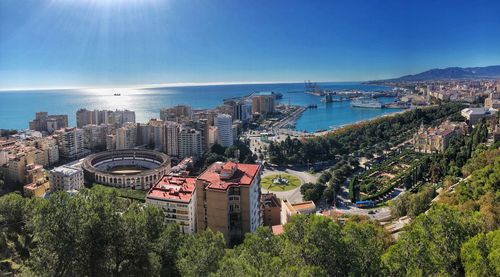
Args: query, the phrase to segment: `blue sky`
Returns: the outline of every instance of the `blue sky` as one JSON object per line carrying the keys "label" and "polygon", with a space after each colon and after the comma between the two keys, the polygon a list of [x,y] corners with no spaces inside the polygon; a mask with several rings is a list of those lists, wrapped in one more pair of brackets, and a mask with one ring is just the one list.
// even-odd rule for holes
{"label": "blue sky", "polygon": [[380,1],[375,0],[331,1],[213,0],[50,0],[1,0],[0,5],[0,88],[39,87],[118,86],[165,83],[222,82],[288,82],[309,79],[317,81],[346,81],[379,79],[414,73],[437,67],[460,66],[480,66],[500,64],[500,1]]}

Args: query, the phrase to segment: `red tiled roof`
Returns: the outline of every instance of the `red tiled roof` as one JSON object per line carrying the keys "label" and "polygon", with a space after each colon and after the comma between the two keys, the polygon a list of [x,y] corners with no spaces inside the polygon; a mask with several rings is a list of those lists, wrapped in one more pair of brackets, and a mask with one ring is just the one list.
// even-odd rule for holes
{"label": "red tiled roof", "polygon": [[[207,189],[223,190],[227,190],[231,186],[250,186],[254,178],[259,173],[261,165],[257,164],[243,164],[231,162],[222,163],[216,162],[204,171],[198,178],[208,183]],[[233,174],[227,178],[223,176],[221,176],[220,172],[226,173],[230,170],[237,166]]]}
{"label": "red tiled roof", "polygon": [[171,200],[185,202],[190,202],[194,192],[195,188],[195,182],[196,178],[192,177],[183,177],[171,176],[165,175],[151,188],[147,195],[147,198],[151,198],[159,200]]}

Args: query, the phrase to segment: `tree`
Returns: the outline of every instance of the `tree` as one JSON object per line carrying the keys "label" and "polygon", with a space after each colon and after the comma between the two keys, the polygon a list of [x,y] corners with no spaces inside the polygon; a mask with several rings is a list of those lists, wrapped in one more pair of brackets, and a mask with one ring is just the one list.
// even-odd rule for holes
{"label": "tree", "polygon": [[227,250],[226,254],[221,262],[219,269],[215,275],[220,276],[311,276],[310,274],[317,276],[325,275],[319,267],[315,267],[305,264],[301,258],[299,248],[292,245],[287,241],[273,235],[269,228],[259,228],[256,232],[247,234],[243,243],[231,250]]}
{"label": "tree", "polygon": [[382,276],[382,266],[381,257],[391,242],[390,236],[388,234],[384,229],[377,224],[369,221],[356,223],[352,221],[348,221],[342,230],[342,232],[344,243],[347,247],[345,256],[348,257],[347,262],[347,270],[351,276]]}
{"label": "tree", "polygon": [[[157,275],[161,272],[163,264],[158,254],[162,251],[154,251],[165,227],[164,214],[155,207],[143,207],[137,204],[130,205],[123,209],[119,205],[116,193],[111,193],[104,190],[88,190],[84,189],[71,198],[66,192],[53,193],[48,199],[37,203],[31,219],[28,222],[28,227],[32,231],[36,247],[30,250],[30,257],[27,264],[34,275],[41,276],[134,276],[142,274],[151,275]],[[179,228],[173,224],[171,228]]]}
{"label": "tree", "polygon": [[12,263],[22,263],[25,259],[29,257],[29,250],[32,245],[31,233],[26,227],[25,221],[30,218],[31,211],[30,206],[35,201],[30,201],[15,193],[10,193],[1,197],[0,198],[0,260],[3,260],[0,264],[0,271],[4,271],[7,272],[12,271]]}
{"label": "tree", "polygon": [[350,198],[352,203],[354,203],[360,199],[360,185],[356,175],[351,180],[349,184],[349,198]]}
{"label": "tree", "polygon": [[431,203],[431,202],[435,195],[435,191],[433,187],[431,186],[423,186],[418,193],[411,195],[408,207],[407,206],[408,215],[414,218],[415,217],[424,212],[428,209]]}
{"label": "tree", "polygon": [[429,214],[422,214],[416,218],[401,236],[397,242],[389,248],[382,258],[383,263],[391,275],[406,276],[450,275],[455,276],[460,275],[463,271],[460,261],[460,248],[463,242],[481,231],[482,224],[480,217],[476,214],[456,211],[458,210],[445,206],[437,206],[430,210]]}
{"label": "tree", "polygon": [[406,216],[408,212],[408,204],[410,201],[410,194],[406,192],[391,201],[390,204],[391,215],[395,218]]}
{"label": "tree", "polygon": [[346,275],[346,246],[342,240],[341,227],[330,219],[325,217],[317,216],[310,216],[298,215],[293,217],[285,226],[285,230],[284,239],[288,240],[293,245],[299,246],[302,250],[302,258],[306,264],[323,268],[329,276],[341,276]]}
{"label": "tree", "polygon": [[500,253],[497,252],[500,248],[500,230],[496,230],[486,234],[482,233],[479,234],[470,239],[462,245],[461,252],[462,263],[465,270],[466,276],[500,276]]}
{"label": "tree", "polygon": [[319,183],[313,184],[315,183],[306,183],[300,187],[301,194],[303,195],[304,200],[316,202],[320,200],[326,187],[325,185]]}
{"label": "tree", "polygon": [[225,242],[222,233],[216,233],[210,230],[207,230],[187,237],[186,238],[181,245],[178,253],[179,257],[177,264],[178,269],[182,276],[206,276],[217,271],[219,262],[223,258],[224,254]]}
{"label": "tree", "polygon": [[214,144],[210,147],[209,152],[214,153],[220,155],[224,155],[225,151],[225,148],[219,144],[216,143]]}
{"label": "tree", "polygon": [[160,272],[160,276],[179,276],[180,274],[177,268],[176,263],[178,259],[178,254],[180,247],[182,243],[185,238],[177,224],[168,224],[161,232],[158,242],[154,246],[154,250],[159,259],[160,266],[161,268]]}

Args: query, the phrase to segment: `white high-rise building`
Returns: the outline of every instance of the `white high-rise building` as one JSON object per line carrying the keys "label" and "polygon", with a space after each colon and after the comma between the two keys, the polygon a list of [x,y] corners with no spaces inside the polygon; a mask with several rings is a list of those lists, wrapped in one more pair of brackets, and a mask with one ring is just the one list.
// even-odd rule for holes
{"label": "white high-rise building", "polygon": [[233,140],[232,118],[230,115],[224,114],[218,114],[215,119],[215,126],[217,127],[218,133],[218,142],[221,146],[226,147],[232,146],[234,141]]}
{"label": "white high-rise building", "polygon": [[49,180],[52,190],[58,190],[69,191],[78,190],[84,187],[84,174],[82,168],[76,168],[68,166],[61,166],[55,168],[49,172]]}

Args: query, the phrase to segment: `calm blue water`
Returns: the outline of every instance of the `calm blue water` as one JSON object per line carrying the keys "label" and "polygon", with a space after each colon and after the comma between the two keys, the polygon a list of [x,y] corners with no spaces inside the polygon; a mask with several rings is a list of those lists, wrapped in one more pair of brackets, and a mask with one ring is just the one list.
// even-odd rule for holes
{"label": "calm blue water", "polygon": [[[31,91],[0,91],[0,128],[15,129],[23,129],[28,127],[28,123],[37,111],[46,111],[50,114],[68,114],[70,125],[76,125],[75,113],[79,108],[96,109],[127,109],[136,111],[136,118],[138,122],[146,122],[151,118],[159,117],[159,108],[181,104],[187,104],[195,108],[212,108],[223,103],[222,99],[246,95],[256,91],[274,91],[283,93],[283,99],[279,102],[300,105],[318,104],[318,108],[306,111],[297,122],[297,129],[311,131],[339,126],[397,111],[390,109],[369,109],[351,108],[349,102],[333,103],[321,103],[319,97],[303,93],[305,86],[301,83],[293,84],[265,84],[221,85],[180,87],[169,87],[149,89],[119,89],[55,90]],[[359,83],[321,83],[321,88],[334,90],[353,89],[368,91],[377,91],[390,89],[382,86],[363,85]],[[112,96],[117,92],[121,92],[122,96]],[[389,98],[382,101],[386,102],[394,101]]]}

